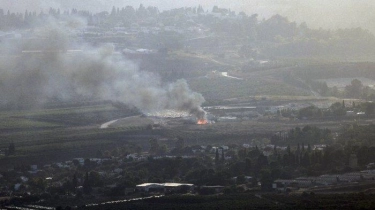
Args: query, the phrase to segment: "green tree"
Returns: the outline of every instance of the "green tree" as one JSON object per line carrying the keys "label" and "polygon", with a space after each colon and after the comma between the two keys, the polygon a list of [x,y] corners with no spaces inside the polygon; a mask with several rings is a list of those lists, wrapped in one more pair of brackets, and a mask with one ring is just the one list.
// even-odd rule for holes
{"label": "green tree", "polygon": [[219,161],[219,152],[217,148],[216,147],[215,159],[215,163],[218,163]]}
{"label": "green tree", "polygon": [[251,158],[246,158],[245,161],[245,172],[248,174],[252,169],[252,163],[250,159]]}
{"label": "green tree", "polygon": [[160,147],[159,143],[158,143],[157,139],[151,139],[149,140],[150,148],[149,152],[151,155],[155,155],[158,154]]}
{"label": "green tree", "polygon": [[160,146],[158,151],[157,154],[160,155],[166,155],[166,154],[168,150],[167,146],[168,145],[164,144]]}
{"label": "green tree", "polygon": [[176,149],[183,149],[185,146],[185,142],[183,138],[181,137],[177,137],[176,146],[175,145]]}
{"label": "green tree", "polygon": [[102,179],[99,173],[95,171],[91,171],[89,174],[89,178],[91,186],[96,187],[101,186],[103,183]]}
{"label": "green tree", "polygon": [[310,166],[310,158],[308,152],[306,152],[305,154],[304,152],[301,162],[304,167],[306,167]]}
{"label": "green tree", "polygon": [[14,155],[15,153],[15,146],[14,142],[11,142],[8,147],[8,155]]}
{"label": "green tree", "polygon": [[31,185],[41,190],[44,190],[46,186],[46,184],[45,179],[44,179],[40,177],[34,177],[36,178],[32,178],[30,184]]}
{"label": "green tree", "polygon": [[311,151],[311,147],[309,143],[308,145],[307,152],[310,153]]}
{"label": "green tree", "polygon": [[221,148],[222,153],[221,156],[221,161],[224,162],[225,160],[224,150],[225,149]]}
{"label": "green tree", "polygon": [[375,114],[375,103],[371,102],[367,102],[366,104],[365,102],[365,113],[367,116],[371,116]]}
{"label": "green tree", "polygon": [[357,79],[353,79],[351,82],[351,85],[347,85],[345,88],[345,90],[347,97],[355,98],[359,98],[363,95],[362,94],[363,85],[361,81]]}
{"label": "green tree", "polygon": [[261,187],[263,191],[268,191],[272,189],[272,183],[273,181],[270,170],[263,169],[260,173],[260,177]]}
{"label": "green tree", "polygon": [[92,188],[89,178],[89,174],[90,173],[86,172],[83,184],[83,192],[86,194],[90,194],[92,190]]}
{"label": "green tree", "polygon": [[333,103],[330,107],[330,109],[333,115],[336,116],[344,116],[346,113],[344,101],[343,100],[342,104],[339,102]]}
{"label": "green tree", "polygon": [[72,183],[74,190],[78,185],[78,183],[77,174],[76,172],[73,176]]}

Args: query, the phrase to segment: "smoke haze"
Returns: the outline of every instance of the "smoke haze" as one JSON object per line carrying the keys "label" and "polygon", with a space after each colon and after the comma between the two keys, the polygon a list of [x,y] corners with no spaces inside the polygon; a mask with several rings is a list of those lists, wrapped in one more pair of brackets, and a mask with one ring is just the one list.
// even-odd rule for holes
{"label": "smoke haze", "polygon": [[43,9],[46,10],[51,7],[65,9],[69,9],[76,8],[82,10],[89,10],[95,12],[99,12],[103,10],[111,11],[112,6],[121,7],[128,5],[137,7],[142,3],[146,6],[156,6],[161,10],[183,7],[202,5],[205,9],[210,11],[214,5],[225,8],[229,8],[238,12],[245,11],[248,15],[258,13],[260,18],[267,18],[273,15],[278,14],[288,17],[291,21],[306,22],[309,27],[330,29],[360,27],[375,32],[375,15],[373,12],[375,8],[375,1],[369,0],[332,0],[328,1],[324,0],[316,0],[312,1],[302,0],[238,0],[234,1],[226,0],[182,0],[178,1],[164,0],[145,0],[141,1],[137,0],[82,0],[78,1],[74,0],[22,0],[18,1],[10,0],[0,0],[0,7],[14,11],[23,12],[26,10],[39,12]]}
{"label": "smoke haze", "polygon": [[[157,76],[150,73],[138,71],[136,64],[124,59],[119,55],[113,52],[114,46],[108,45],[95,48],[86,44],[78,44],[73,42],[69,31],[76,30],[85,23],[78,19],[74,19],[61,22],[50,19],[40,27],[34,29],[34,38],[28,39],[22,43],[3,42],[0,46],[0,50],[2,54],[0,68],[0,89],[1,103],[20,108],[35,108],[52,99],[61,101],[65,101],[89,99],[118,101],[138,108],[144,112],[149,112],[170,109],[189,112],[199,118],[203,118],[205,114],[200,106],[204,101],[202,95],[191,91],[185,80],[179,80],[174,83],[163,85]],[[69,52],[73,49],[84,49],[82,51]],[[23,51],[22,55],[13,53]]]}

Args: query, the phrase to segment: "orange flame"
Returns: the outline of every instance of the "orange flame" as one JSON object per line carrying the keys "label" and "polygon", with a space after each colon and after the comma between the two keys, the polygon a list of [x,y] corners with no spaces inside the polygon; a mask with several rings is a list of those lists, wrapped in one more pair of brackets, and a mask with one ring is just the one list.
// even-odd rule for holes
{"label": "orange flame", "polygon": [[202,119],[198,120],[197,124],[199,125],[203,125],[208,124],[208,121],[205,119]]}

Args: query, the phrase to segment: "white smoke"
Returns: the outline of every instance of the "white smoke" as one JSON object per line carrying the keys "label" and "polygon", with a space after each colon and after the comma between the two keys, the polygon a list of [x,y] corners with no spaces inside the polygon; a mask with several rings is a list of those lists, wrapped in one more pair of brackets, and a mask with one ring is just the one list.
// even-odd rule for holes
{"label": "white smoke", "polygon": [[[144,112],[150,112],[171,109],[188,112],[199,118],[204,118],[204,113],[200,105],[205,101],[202,95],[191,91],[185,80],[179,80],[170,84],[162,84],[157,75],[137,70],[137,65],[118,54],[114,53],[113,46],[107,45],[100,47],[92,47],[85,43],[76,44],[74,31],[78,30],[84,23],[78,19],[74,19],[58,22],[50,19],[41,27],[35,28],[31,38],[23,42],[8,42],[0,44],[0,51],[3,55],[0,62],[0,91],[1,103],[23,108],[31,108],[38,107],[52,99],[64,101],[90,99],[118,101],[137,108]],[[69,49],[83,49],[83,52],[69,52]],[[20,51],[24,53],[15,53]]]}

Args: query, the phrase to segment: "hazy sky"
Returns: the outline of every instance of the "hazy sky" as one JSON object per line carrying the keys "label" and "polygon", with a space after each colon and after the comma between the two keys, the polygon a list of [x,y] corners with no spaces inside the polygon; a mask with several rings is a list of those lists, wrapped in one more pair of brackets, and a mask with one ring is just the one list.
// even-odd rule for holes
{"label": "hazy sky", "polygon": [[221,7],[228,8],[237,11],[244,11],[248,14],[258,13],[260,17],[268,17],[274,14],[280,14],[286,16],[293,21],[301,22],[305,21],[310,27],[319,28],[338,28],[355,27],[360,26],[375,32],[375,0],[0,0],[0,7],[9,10],[23,12],[25,9],[38,11],[52,7],[64,9],[69,9],[73,8],[90,10],[95,11],[110,10],[113,5],[120,7],[130,5],[137,7],[142,3],[146,6],[156,6],[162,10],[180,7],[201,5],[207,10],[211,10],[214,5]]}

